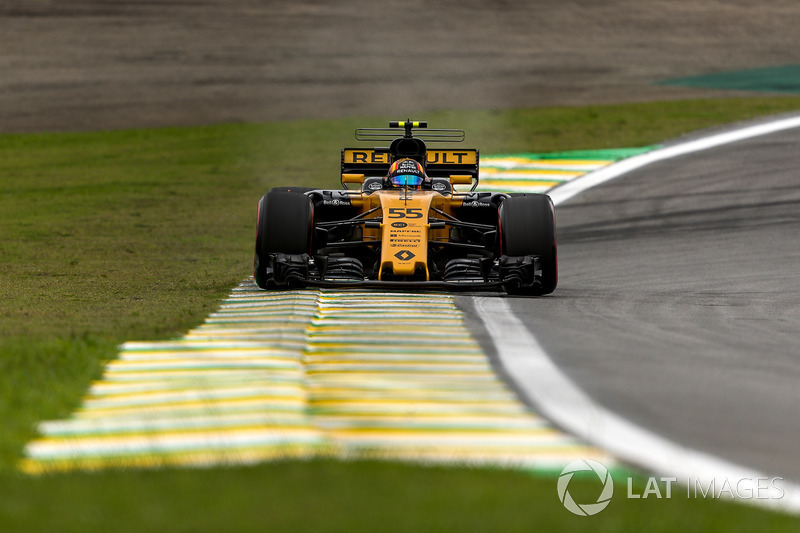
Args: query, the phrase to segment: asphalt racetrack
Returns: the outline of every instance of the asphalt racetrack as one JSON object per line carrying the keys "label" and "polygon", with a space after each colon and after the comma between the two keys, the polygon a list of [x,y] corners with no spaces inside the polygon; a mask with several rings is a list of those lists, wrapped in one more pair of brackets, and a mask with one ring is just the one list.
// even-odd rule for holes
{"label": "asphalt racetrack", "polygon": [[[798,481],[800,472],[796,448],[800,427],[796,406],[800,403],[798,337],[800,330],[800,184],[798,180],[800,131],[793,129],[655,163],[585,192],[557,207],[560,277],[558,290],[548,298],[512,298],[511,306],[560,369],[600,405],[642,427],[678,443],[760,471]],[[468,298],[462,297],[462,304],[469,309]],[[492,350],[484,335],[482,344]]]}

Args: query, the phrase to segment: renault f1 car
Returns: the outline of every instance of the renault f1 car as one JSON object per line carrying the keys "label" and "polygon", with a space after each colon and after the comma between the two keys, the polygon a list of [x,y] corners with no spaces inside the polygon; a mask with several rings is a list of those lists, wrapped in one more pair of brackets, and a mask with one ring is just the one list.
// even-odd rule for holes
{"label": "renault f1 car", "polygon": [[357,128],[356,141],[389,142],[388,147],[344,148],[341,153],[341,191],[298,187],[275,187],[265,194],[258,204],[254,278],[263,289],[318,287],[372,287],[454,289],[502,289],[510,294],[541,295],[552,293],[557,285],[557,250],[554,205],[546,194],[512,194],[476,191],[479,179],[479,153],[477,149],[428,148],[427,144],[463,142],[464,130],[428,129],[426,121],[391,121],[388,128]]}

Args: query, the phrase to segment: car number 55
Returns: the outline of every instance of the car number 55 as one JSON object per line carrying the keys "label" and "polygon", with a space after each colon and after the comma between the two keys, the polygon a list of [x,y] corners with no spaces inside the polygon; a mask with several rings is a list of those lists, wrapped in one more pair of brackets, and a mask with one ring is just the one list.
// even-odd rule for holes
{"label": "car number 55", "polygon": [[420,208],[389,208],[388,218],[409,218],[411,219],[422,218],[423,214],[423,210]]}

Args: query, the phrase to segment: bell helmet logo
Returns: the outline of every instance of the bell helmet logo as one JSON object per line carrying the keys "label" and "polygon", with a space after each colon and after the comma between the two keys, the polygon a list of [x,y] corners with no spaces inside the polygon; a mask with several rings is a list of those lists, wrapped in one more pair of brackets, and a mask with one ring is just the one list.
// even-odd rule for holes
{"label": "bell helmet logo", "polygon": [[[581,516],[590,516],[598,514],[606,508],[610,502],[613,495],[613,480],[606,467],[597,461],[587,459],[572,462],[562,471],[558,479],[557,488],[559,499],[566,509],[575,514]],[[593,471],[598,477],[603,486],[601,493],[596,502],[582,503],[575,502],[568,490],[569,483],[576,472],[590,472]]]}

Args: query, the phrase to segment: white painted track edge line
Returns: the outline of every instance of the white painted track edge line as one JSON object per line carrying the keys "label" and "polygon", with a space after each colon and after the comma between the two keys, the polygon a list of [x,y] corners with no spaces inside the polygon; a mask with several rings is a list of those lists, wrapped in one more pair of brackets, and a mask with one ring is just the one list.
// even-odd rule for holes
{"label": "white painted track edge line", "polygon": [[[495,346],[501,364],[521,392],[553,423],[580,438],[609,452],[622,460],[664,476],[676,477],[681,483],[701,483],[707,486],[712,480],[717,484],[742,480],[750,484],[749,489],[758,489],[756,480],[769,476],[754,470],[679,444],[639,426],[599,406],[557,367],[532,334],[512,311],[506,299],[494,297],[474,296],[473,301],[478,315],[483,322]],[[760,136],[800,127],[800,115],[742,128],[663,148],[624,160],[583,176],[550,191],[554,204],[558,205],[591,188],[656,162]],[[784,481],[779,487],[785,492],[781,498],[739,500],[745,502],[800,515],[800,485]]]}
{"label": "white painted track edge line", "polygon": [[557,187],[548,192],[556,206],[591,188],[653,163],[664,160],[736,142],[785,130],[800,127],[800,116],[777,120],[772,122],[750,126],[655,150],[626,159],[582,176]]}
{"label": "white painted track edge line", "polygon": [[[533,403],[541,414],[562,429],[630,464],[642,467],[663,476],[675,477],[680,482],[692,485],[696,482],[707,488],[712,481],[720,488],[726,479],[730,483],[745,480],[738,486],[739,490],[758,490],[757,479],[770,476],[678,444],[630,422],[596,404],[555,365],[533,336],[511,310],[506,299],[484,296],[474,298],[475,307],[496,347],[500,361],[521,392]],[[786,492],[781,499],[749,500],[788,512],[800,513],[800,487],[784,482],[779,485]]]}

